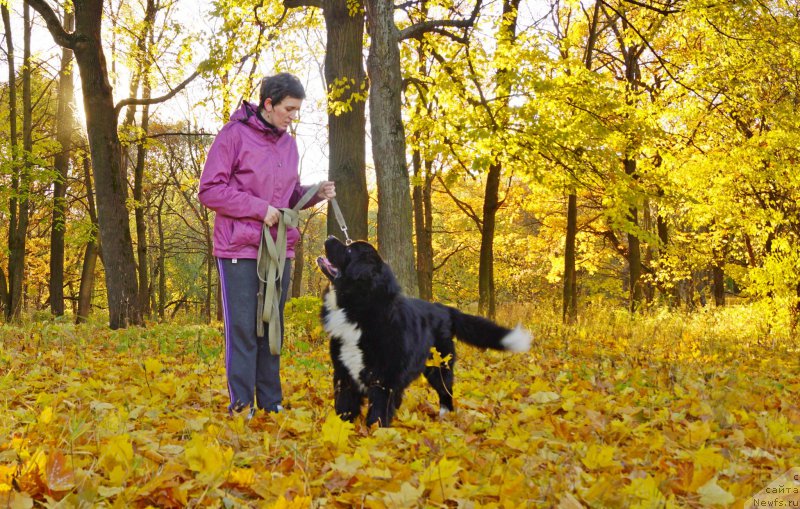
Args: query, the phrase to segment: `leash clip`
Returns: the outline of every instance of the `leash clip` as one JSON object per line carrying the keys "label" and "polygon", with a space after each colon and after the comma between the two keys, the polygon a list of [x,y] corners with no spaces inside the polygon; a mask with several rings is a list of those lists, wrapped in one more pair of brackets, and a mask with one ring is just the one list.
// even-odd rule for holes
{"label": "leash clip", "polygon": [[336,198],[331,198],[329,202],[334,212],[335,217],[337,222],[345,237],[345,244],[349,246],[353,242],[350,238],[348,234],[348,229],[345,222],[344,217],[337,202]]}
{"label": "leash clip", "polygon": [[344,234],[345,238],[345,243],[348,247],[353,242],[350,238],[348,234],[348,230],[346,226],[341,226],[341,229]]}

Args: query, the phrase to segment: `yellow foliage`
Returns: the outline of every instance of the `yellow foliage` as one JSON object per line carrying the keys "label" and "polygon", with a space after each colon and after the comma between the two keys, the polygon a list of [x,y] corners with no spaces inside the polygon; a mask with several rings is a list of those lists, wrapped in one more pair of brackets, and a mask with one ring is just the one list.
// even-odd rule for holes
{"label": "yellow foliage", "polygon": [[[0,377],[0,500],[9,505],[47,505],[47,496],[66,505],[153,506],[220,505],[295,507],[425,507],[462,505],[480,507],[643,507],[728,506],[764,488],[800,456],[800,411],[796,399],[800,376],[792,367],[795,357],[753,342],[723,340],[735,329],[725,317],[645,316],[637,322],[611,314],[594,316],[587,324],[564,329],[548,316],[514,309],[514,321],[522,321],[537,334],[536,352],[517,355],[481,351],[459,344],[455,391],[456,411],[440,418],[435,394],[423,379],[410,385],[392,428],[367,429],[363,416],[350,424],[334,415],[327,344],[317,337],[312,348],[299,352],[289,341],[282,363],[286,411],[278,415],[258,413],[249,422],[241,415],[228,417],[223,359],[199,359],[196,335],[175,326],[113,332],[63,325],[64,337],[98,337],[38,351],[23,347],[25,340],[3,343],[5,370]],[[134,336],[147,356],[108,347],[109,343]],[[158,350],[165,337],[189,337],[173,344],[170,356]],[[674,355],[688,341],[700,357]],[[706,364],[709,354],[727,360],[722,364]],[[4,337],[20,336],[20,329],[6,328]],[[223,341],[209,326],[208,341]]]}
{"label": "yellow foliage", "polygon": [[348,439],[353,432],[355,426],[351,423],[343,420],[332,411],[328,415],[322,426],[322,433],[321,437],[322,441],[332,445],[338,450],[342,450],[346,448],[348,444]]}
{"label": "yellow foliage", "polygon": [[426,366],[435,367],[442,367],[447,366],[447,363],[452,359],[452,354],[448,354],[444,357],[442,357],[440,352],[436,348],[432,347],[430,350],[430,357],[426,361]]}
{"label": "yellow foliage", "polygon": [[442,458],[442,459],[428,466],[423,472],[420,477],[420,481],[430,492],[430,498],[434,501],[442,503],[453,494],[453,488],[458,479],[456,475],[461,469],[459,461]]}
{"label": "yellow foliage", "polygon": [[581,461],[588,469],[593,470],[603,469],[612,467],[619,466],[619,462],[614,460],[614,455],[616,451],[615,447],[607,445],[602,445],[592,444],[589,447]]}
{"label": "yellow foliage", "polygon": [[107,473],[111,474],[116,468],[123,472],[131,465],[134,455],[132,443],[128,434],[123,434],[116,436],[111,436],[108,440],[102,447],[102,452],[99,463]]}
{"label": "yellow foliage", "polygon": [[184,455],[189,468],[207,480],[221,480],[231,467],[234,451],[229,447],[222,447],[212,439],[202,434],[195,434],[187,444],[185,448]]}
{"label": "yellow foliage", "polygon": [[311,507],[311,497],[296,497],[291,500],[287,500],[285,497],[281,496],[274,504],[270,505],[270,509],[307,509]]}

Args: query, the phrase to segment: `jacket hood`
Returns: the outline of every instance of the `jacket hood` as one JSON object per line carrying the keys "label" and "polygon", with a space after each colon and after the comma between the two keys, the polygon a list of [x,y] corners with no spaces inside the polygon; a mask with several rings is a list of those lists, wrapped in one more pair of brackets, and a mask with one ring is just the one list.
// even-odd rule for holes
{"label": "jacket hood", "polygon": [[286,131],[265,125],[257,116],[257,105],[253,103],[243,100],[240,107],[231,115],[230,120],[233,121],[238,121],[252,128],[274,136],[279,137]]}

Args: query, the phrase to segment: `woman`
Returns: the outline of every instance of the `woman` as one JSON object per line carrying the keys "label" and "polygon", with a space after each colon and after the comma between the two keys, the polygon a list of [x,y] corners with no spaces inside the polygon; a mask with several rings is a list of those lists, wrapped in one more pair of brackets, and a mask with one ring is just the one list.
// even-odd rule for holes
{"label": "woman", "polygon": [[[198,197],[201,203],[216,213],[213,240],[220,278],[225,330],[225,360],[230,403],[228,409],[231,414],[250,408],[250,418],[257,408],[272,412],[281,412],[282,392],[279,371],[280,356],[271,354],[267,337],[256,337],[257,298],[259,283],[256,266],[262,223],[268,225],[274,239],[281,212],[277,209],[293,207],[308,189],[299,184],[298,171],[299,160],[296,140],[286,130],[296,118],[305,95],[304,87],[294,75],[283,73],[262,79],[258,106],[245,101],[216,137],[209,151],[200,181]],[[282,276],[282,295],[279,307],[281,324],[291,271],[291,260],[294,256],[294,246],[299,237],[298,229],[289,227],[286,237],[287,262]],[[323,182],[315,196],[306,207],[335,196],[334,182]]]}

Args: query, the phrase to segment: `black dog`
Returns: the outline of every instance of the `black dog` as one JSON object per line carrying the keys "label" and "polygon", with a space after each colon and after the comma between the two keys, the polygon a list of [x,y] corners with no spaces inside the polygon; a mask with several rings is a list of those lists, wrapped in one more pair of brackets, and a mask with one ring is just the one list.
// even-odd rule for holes
{"label": "black dog", "polygon": [[[324,327],[330,336],[330,351],[334,369],[335,410],[342,419],[353,421],[359,416],[364,398],[368,399],[367,425],[389,426],[396,410],[400,406],[404,390],[422,373],[439,395],[440,415],[453,410],[452,384],[455,355],[453,336],[476,347],[521,352],[530,349],[531,334],[521,327],[510,330],[483,318],[466,314],[450,307],[404,296],[394,275],[371,244],[359,241],[347,246],[333,236],[325,241],[326,256],[317,258],[318,266],[331,282],[325,294],[321,316]],[[432,357],[431,348],[435,348],[445,362],[439,366],[426,366],[426,361]]]}

